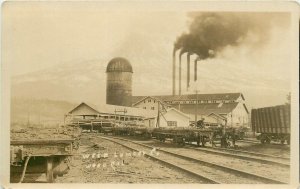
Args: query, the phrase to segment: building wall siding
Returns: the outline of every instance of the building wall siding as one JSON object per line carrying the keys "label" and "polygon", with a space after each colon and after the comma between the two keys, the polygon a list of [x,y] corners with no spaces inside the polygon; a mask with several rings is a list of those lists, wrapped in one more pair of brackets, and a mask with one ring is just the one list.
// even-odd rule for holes
{"label": "building wall siding", "polygon": [[164,114],[164,119],[161,115],[160,120],[160,127],[171,127],[173,126],[168,126],[167,120],[168,121],[176,121],[177,123],[177,127],[188,127],[189,125],[189,118],[181,114],[174,110],[172,110],[168,111],[168,112]]}
{"label": "building wall siding", "polygon": [[[228,120],[227,125],[234,127],[241,127],[239,126],[249,127],[248,121],[248,114],[243,105],[243,103],[239,103],[235,109],[230,113],[228,114],[227,119]],[[232,118],[231,116],[232,113]]]}
{"label": "building wall siding", "polygon": [[[156,100],[149,97],[147,98],[146,99],[142,101],[137,104],[136,104],[132,107],[144,108],[142,109],[153,110],[158,110],[158,108],[159,102]],[[162,106],[159,107],[162,109]]]}

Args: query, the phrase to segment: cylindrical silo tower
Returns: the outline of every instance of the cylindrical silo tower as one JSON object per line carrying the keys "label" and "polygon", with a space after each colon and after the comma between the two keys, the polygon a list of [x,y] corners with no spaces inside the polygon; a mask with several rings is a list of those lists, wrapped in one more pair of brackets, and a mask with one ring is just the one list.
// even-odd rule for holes
{"label": "cylindrical silo tower", "polygon": [[108,63],[106,71],[107,75],[106,97],[106,102],[107,104],[123,106],[132,106],[132,76],[133,70],[131,65],[128,60],[124,58],[118,57],[113,59]]}

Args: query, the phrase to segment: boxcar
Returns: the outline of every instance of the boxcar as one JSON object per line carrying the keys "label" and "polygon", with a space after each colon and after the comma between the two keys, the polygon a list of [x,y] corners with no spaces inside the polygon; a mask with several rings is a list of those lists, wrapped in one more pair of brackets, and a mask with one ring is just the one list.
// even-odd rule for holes
{"label": "boxcar", "polygon": [[265,108],[252,109],[251,114],[251,119],[252,131],[256,132],[261,134],[256,138],[262,142],[260,143],[269,143],[272,141],[279,141],[283,144],[284,144],[286,140],[287,144],[290,144],[290,130],[291,126],[290,113],[290,105],[278,105],[280,106],[264,107]]}

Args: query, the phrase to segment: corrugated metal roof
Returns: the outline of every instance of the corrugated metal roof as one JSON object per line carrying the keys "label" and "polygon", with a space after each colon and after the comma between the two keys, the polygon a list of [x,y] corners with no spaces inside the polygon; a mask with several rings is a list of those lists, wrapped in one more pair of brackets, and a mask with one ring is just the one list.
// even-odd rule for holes
{"label": "corrugated metal roof", "polygon": [[[151,96],[158,99],[159,99],[163,101],[169,101],[188,100],[195,100],[198,98],[198,100],[236,100],[241,96],[244,100],[244,96],[241,94],[243,93],[219,93],[215,94],[198,94],[196,98],[196,94],[177,95],[169,95],[155,96]],[[133,96],[132,99],[133,104],[146,97],[147,96]]]}
{"label": "corrugated metal roof", "polygon": [[88,115],[107,114],[113,115],[115,114],[115,110],[120,111],[126,110],[126,111],[125,115],[123,112],[116,112],[117,115],[138,116],[136,117],[153,117],[157,115],[157,111],[153,110],[148,110],[140,108],[130,107],[120,106],[104,104],[98,105],[97,106],[91,105],[87,105],[86,103],[82,103],[76,107],[69,112],[69,114],[72,114],[76,111],[74,110],[78,111],[80,109],[84,111],[80,111],[80,114],[75,114],[78,115]]}
{"label": "corrugated metal roof", "polygon": [[[156,116],[157,112],[158,111],[152,110],[139,108],[131,107],[120,106],[104,104],[103,105],[99,105],[97,106],[97,110],[99,110],[99,112],[104,113],[115,114],[115,110],[126,110],[125,116],[126,115],[135,116],[148,117],[152,117]],[[118,113],[116,114],[123,115],[125,114],[121,112]]]}
{"label": "corrugated metal roof", "polygon": [[[197,113],[197,114],[202,115],[209,115],[210,113],[221,114],[227,114],[231,112],[235,109],[238,104],[238,102],[233,102],[235,103],[222,103],[224,104],[220,107],[218,107],[219,103],[208,103],[202,104],[204,103],[198,104]],[[180,111],[181,111],[187,114],[195,114],[195,105],[193,104],[181,104],[180,107]],[[178,108],[178,105],[174,105],[174,107]]]}
{"label": "corrugated metal roof", "polygon": [[81,103],[70,111],[69,114],[78,115],[96,115],[100,113],[94,108],[90,106],[83,102]]}
{"label": "corrugated metal roof", "polygon": [[189,118],[191,117],[187,114],[183,113],[184,112],[177,110],[179,109],[173,108],[168,108],[170,109],[166,109],[168,110],[162,114],[164,115],[171,111],[174,111],[180,114],[181,115],[185,116],[185,117]]}

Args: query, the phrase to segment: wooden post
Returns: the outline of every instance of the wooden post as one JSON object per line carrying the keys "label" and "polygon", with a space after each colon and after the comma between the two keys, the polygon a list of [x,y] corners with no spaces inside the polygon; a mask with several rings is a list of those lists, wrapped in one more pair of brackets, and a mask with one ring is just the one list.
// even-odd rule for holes
{"label": "wooden post", "polygon": [[158,102],[158,112],[157,123],[157,127],[160,127],[160,102]]}
{"label": "wooden post", "polygon": [[48,183],[52,183],[54,181],[53,168],[53,158],[54,157],[50,156],[46,158],[46,175],[47,181]]}
{"label": "wooden post", "polygon": [[196,90],[196,100],[195,113],[195,125],[197,128],[197,121],[198,107],[198,90]]}

